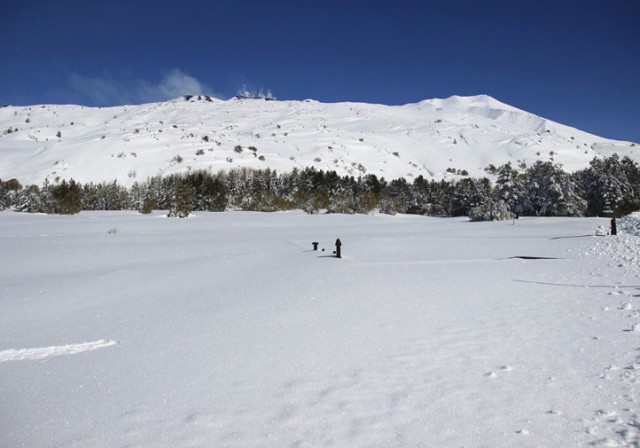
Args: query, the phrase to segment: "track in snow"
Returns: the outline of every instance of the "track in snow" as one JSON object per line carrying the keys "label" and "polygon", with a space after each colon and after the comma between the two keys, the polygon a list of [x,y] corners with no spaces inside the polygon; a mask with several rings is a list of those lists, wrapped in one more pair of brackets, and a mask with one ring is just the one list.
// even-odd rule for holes
{"label": "track in snow", "polygon": [[118,341],[102,340],[77,344],[71,344],[60,346],[55,346],[35,348],[17,349],[11,349],[0,351],[0,362],[34,360],[39,360],[62,355],[72,355],[108,347],[118,344]]}

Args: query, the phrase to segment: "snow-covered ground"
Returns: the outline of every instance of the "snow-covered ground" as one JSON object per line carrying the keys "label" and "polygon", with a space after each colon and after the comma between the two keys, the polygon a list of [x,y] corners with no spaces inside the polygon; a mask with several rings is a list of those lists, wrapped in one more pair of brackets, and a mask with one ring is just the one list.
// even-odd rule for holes
{"label": "snow-covered ground", "polygon": [[[608,226],[608,219],[524,218],[514,222],[469,223],[467,219],[372,215],[308,215],[297,212],[266,214],[244,212],[204,213],[182,220],[128,212],[84,212],[75,216],[47,216],[0,212],[0,239],[4,251],[0,263],[0,447],[314,447],[318,446],[537,447],[636,446],[640,439],[640,414],[637,391],[640,369],[640,236],[622,232],[617,236],[592,236],[599,225]],[[331,257],[336,237],[341,239],[343,259]],[[311,242],[316,240],[325,251],[313,252]]]}

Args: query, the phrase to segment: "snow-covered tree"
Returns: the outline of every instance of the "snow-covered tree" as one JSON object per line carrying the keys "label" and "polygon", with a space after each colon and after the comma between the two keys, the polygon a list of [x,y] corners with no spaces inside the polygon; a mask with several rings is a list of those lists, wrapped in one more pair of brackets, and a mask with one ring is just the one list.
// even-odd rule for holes
{"label": "snow-covered tree", "polygon": [[471,209],[485,204],[492,199],[492,186],[490,180],[486,178],[478,179],[465,178],[460,180],[454,185],[451,197],[451,216],[468,216]]}
{"label": "snow-covered tree", "polygon": [[381,195],[379,206],[380,212],[388,214],[405,213],[414,205],[413,192],[411,187],[404,178],[393,179],[384,190]]}
{"label": "snow-covered tree", "polygon": [[38,186],[34,185],[28,185],[19,192],[15,200],[15,210],[21,212],[36,213],[43,212],[41,197],[41,192]]}
{"label": "snow-covered tree", "polygon": [[10,207],[14,203],[16,198],[18,194],[22,188],[22,186],[18,180],[14,178],[7,181],[2,181],[0,178],[0,211]]}
{"label": "snow-covered tree", "polygon": [[129,191],[125,188],[119,185],[115,181],[110,183],[104,183],[96,184],[90,183],[83,185],[81,193],[82,205],[82,209],[87,210],[121,210],[130,208],[129,199]]}
{"label": "snow-covered tree", "polygon": [[531,208],[528,198],[527,192],[523,178],[512,166],[508,163],[496,169],[498,175],[494,189],[494,195],[497,200],[504,201],[512,212],[519,215]]}
{"label": "snow-covered tree", "polygon": [[588,203],[588,214],[595,216],[606,216],[626,214],[640,208],[640,198],[638,194],[638,165],[627,158],[620,160],[618,154],[605,159],[594,158],[590,163],[590,167],[578,175]]}
{"label": "snow-covered tree", "polygon": [[358,209],[358,200],[357,195],[358,191],[356,181],[354,177],[345,176],[332,191],[327,211],[334,213],[355,214]]}
{"label": "snow-covered tree", "polygon": [[0,178],[0,211],[1,211],[9,207],[10,204],[7,190],[5,187],[4,183]]}
{"label": "snow-covered tree", "polygon": [[570,175],[562,170],[561,166],[548,162],[539,161],[525,171],[525,185],[528,194],[530,209],[524,210],[525,214],[530,214],[544,216],[583,216],[586,209],[586,201],[580,196],[577,188]]}

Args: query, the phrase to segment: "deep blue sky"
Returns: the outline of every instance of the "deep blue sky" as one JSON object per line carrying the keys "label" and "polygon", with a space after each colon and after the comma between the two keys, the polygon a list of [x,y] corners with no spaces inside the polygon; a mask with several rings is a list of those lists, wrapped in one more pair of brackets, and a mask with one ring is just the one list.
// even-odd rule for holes
{"label": "deep blue sky", "polygon": [[406,1],[260,0],[198,1],[189,0],[29,1],[4,1],[0,17],[0,104],[78,103],[88,105],[110,105],[163,100],[185,93],[204,93],[227,99],[241,89],[270,91],[279,99],[314,98],[323,102],[358,101],[388,104],[402,104],[430,98],[484,93],[538,115],[607,137],[640,142],[640,0],[519,1],[515,0]]}

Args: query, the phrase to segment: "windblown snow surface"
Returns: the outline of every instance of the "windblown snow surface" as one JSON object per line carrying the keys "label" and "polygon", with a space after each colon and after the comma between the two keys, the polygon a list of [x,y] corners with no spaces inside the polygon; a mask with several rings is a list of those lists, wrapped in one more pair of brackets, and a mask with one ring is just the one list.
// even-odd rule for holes
{"label": "windblown snow surface", "polygon": [[[5,447],[415,447],[534,447],[639,446],[640,416],[637,391],[640,371],[640,239],[636,217],[620,221],[618,236],[594,236],[595,230],[610,223],[600,218],[527,218],[506,222],[469,223],[467,219],[372,215],[307,215],[297,212],[265,214],[248,212],[203,213],[181,220],[129,212],[86,212],[70,217],[0,212],[0,237],[3,249],[0,267],[0,446]],[[343,259],[332,257],[336,237],[341,239]],[[312,251],[311,241],[319,241],[319,252]]]}

